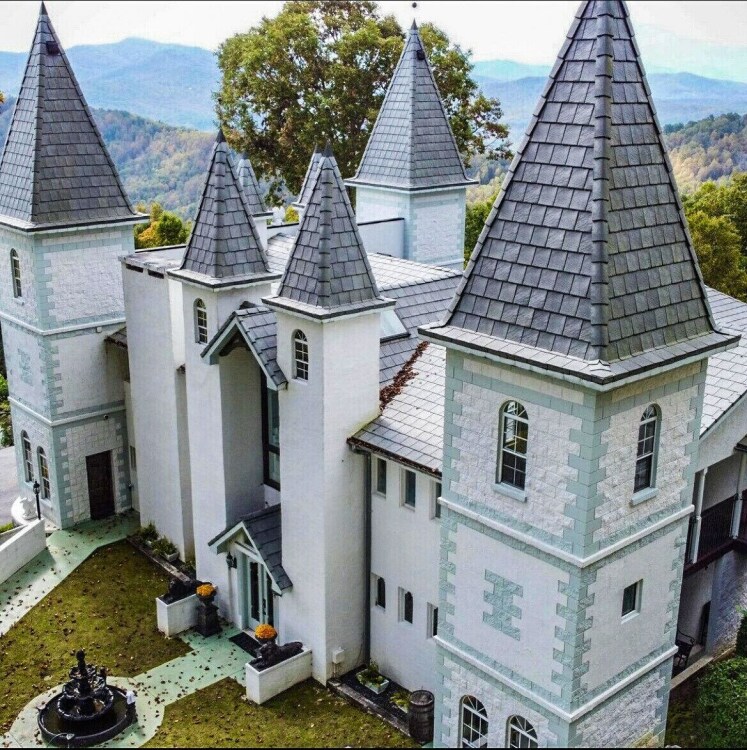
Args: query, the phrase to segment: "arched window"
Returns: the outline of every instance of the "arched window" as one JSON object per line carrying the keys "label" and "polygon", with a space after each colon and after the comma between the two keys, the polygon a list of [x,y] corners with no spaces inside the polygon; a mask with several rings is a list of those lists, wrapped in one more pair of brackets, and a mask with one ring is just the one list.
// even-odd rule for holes
{"label": "arched window", "polygon": [[510,748],[538,748],[538,740],[536,730],[527,720],[520,716],[513,716],[509,718],[507,726],[507,746]]}
{"label": "arched window", "polygon": [[525,486],[526,472],[526,462],[528,431],[528,416],[524,407],[516,401],[509,401],[501,407],[500,418],[500,439],[496,482],[510,485],[523,490]]}
{"label": "arched window", "polygon": [[194,304],[194,313],[195,339],[197,343],[202,344],[207,343],[208,337],[207,314],[205,304],[201,299],[197,299]]}
{"label": "arched window", "polygon": [[309,376],[309,356],[308,341],[306,336],[301,330],[296,330],[293,336],[293,362],[294,378],[301,380],[308,380]]}
{"label": "arched window", "polygon": [[22,297],[21,272],[19,257],[16,250],[12,248],[10,255],[14,298],[18,298]]}
{"label": "arched window", "polygon": [[41,497],[47,499],[50,497],[50,485],[48,464],[44,450],[40,447],[37,452],[38,456],[39,475],[41,484]]}
{"label": "arched window", "polygon": [[21,441],[23,458],[25,482],[29,482],[33,481],[34,476],[33,472],[32,453],[31,443],[26,432],[22,430],[21,435]]}
{"label": "arched window", "polygon": [[482,703],[472,696],[464,696],[461,701],[460,723],[461,729],[461,748],[480,748],[488,746],[488,730],[489,724],[486,710]]}
{"label": "arched window", "polygon": [[659,418],[659,410],[655,405],[649,405],[642,415],[639,427],[634,487],[636,493],[654,486],[656,467],[656,449]]}

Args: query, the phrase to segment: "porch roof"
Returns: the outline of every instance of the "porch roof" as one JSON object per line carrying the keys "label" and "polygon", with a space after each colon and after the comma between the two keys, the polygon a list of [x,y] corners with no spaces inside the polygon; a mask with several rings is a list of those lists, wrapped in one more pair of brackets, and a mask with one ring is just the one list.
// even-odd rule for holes
{"label": "porch roof", "polygon": [[243,532],[256,549],[267,568],[270,575],[274,582],[281,591],[292,588],[292,582],[282,567],[282,549],[281,506],[278,504],[247,515],[212,539],[207,546],[215,548],[216,553],[222,552],[228,542],[235,538],[237,534]]}

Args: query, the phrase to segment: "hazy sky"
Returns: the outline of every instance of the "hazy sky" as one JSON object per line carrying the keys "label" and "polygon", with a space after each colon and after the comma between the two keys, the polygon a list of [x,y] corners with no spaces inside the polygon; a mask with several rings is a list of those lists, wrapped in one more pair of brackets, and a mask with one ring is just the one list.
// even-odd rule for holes
{"label": "hazy sky", "polygon": [[[213,49],[229,35],[247,29],[265,15],[275,15],[282,2],[127,2],[48,0],[47,7],[64,46],[113,42],[134,36]],[[695,68],[711,75],[720,69],[742,68],[747,55],[747,2],[718,2],[714,0],[695,2],[633,0],[629,5],[645,58],[651,65],[679,70]],[[540,2],[495,0],[491,2],[456,2],[423,0],[416,11],[419,21],[432,21],[446,30],[455,41],[473,50],[475,59],[509,59],[530,63],[550,63],[555,57],[579,2]],[[0,51],[28,51],[39,6],[38,2],[0,1]],[[413,13],[410,1],[392,0],[379,3],[387,10],[395,14],[401,23],[409,25]],[[747,80],[746,68],[743,74],[731,76]]]}

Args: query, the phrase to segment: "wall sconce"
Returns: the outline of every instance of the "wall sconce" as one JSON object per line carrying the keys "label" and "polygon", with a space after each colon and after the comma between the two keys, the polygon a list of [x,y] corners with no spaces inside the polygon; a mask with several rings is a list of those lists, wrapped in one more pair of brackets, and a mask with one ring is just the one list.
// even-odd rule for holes
{"label": "wall sconce", "polygon": [[229,552],[226,558],[226,562],[229,569],[237,569],[237,558]]}

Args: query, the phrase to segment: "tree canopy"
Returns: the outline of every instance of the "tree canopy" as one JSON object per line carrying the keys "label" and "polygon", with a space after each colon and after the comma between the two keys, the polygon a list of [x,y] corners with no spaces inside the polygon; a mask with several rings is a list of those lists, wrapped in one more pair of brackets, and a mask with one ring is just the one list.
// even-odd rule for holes
{"label": "tree canopy", "polygon": [[[148,224],[139,224],[134,227],[135,243],[136,249],[141,249],[183,244],[187,241],[190,232],[191,222],[184,222],[176,215],[166,211],[157,203],[153,203],[150,210],[150,220]],[[136,207],[140,211],[145,211],[145,205],[140,204]]]}
{"label": "tree canopy", "polygon": [[[248,150],[255,170],[271,181],[271,192],[277,197],[284,183],[291,192],[298,192],[314,146],[330,139],[343,176],[352,176],[358,165],[404,43],[404,31],[392,15],[383,15],[376,3],[369,0],[353,1],[300,0],[286,3],[275,18],[263,18],[257,26],[224,42],[217,53],[223,80],[217,98],[217,113],[232,146],[239,151]],[[471,53],[452,43],[443,31],[427,23],[419,29],[460,151],[466,160],[479,153],[493,159],[510,157],[507,127],[501,123],[502,112],[498,99],[485,97],[472,77]]]}

